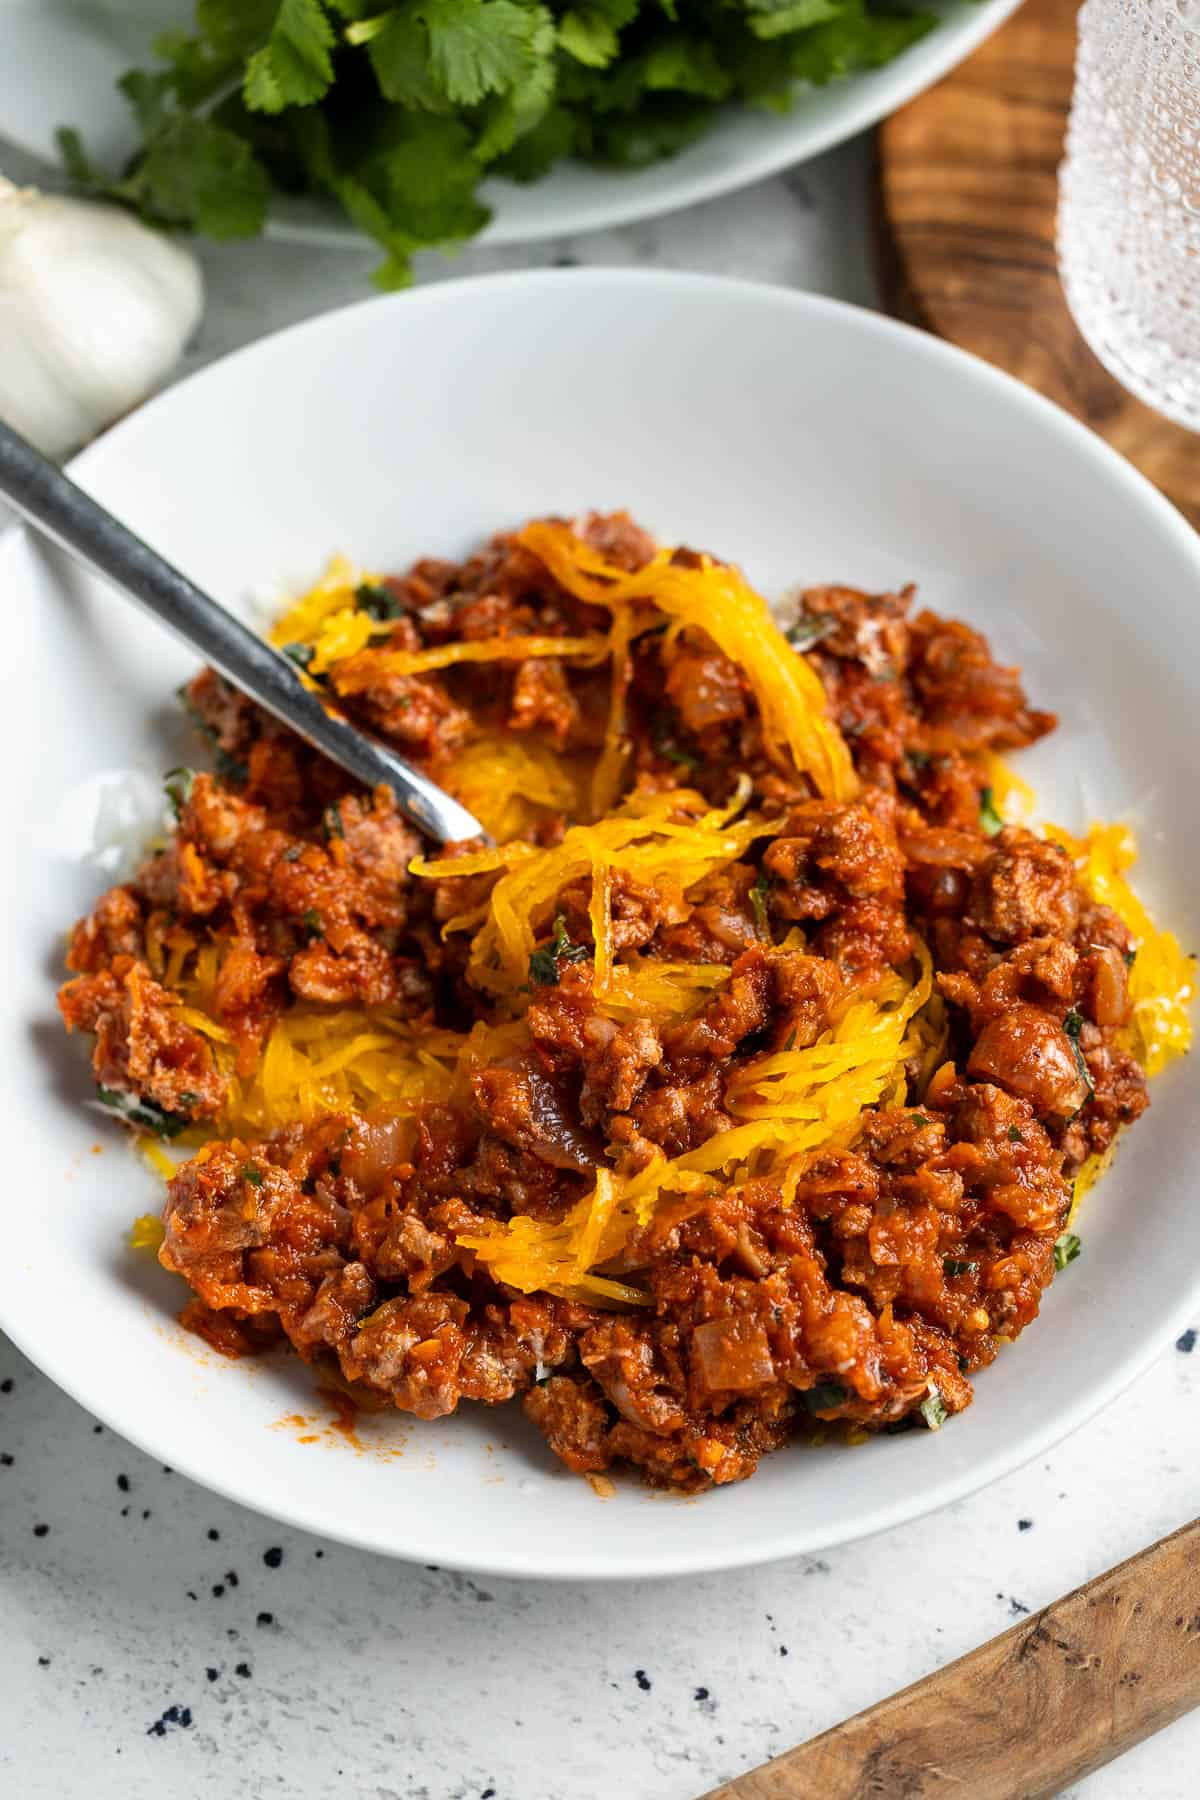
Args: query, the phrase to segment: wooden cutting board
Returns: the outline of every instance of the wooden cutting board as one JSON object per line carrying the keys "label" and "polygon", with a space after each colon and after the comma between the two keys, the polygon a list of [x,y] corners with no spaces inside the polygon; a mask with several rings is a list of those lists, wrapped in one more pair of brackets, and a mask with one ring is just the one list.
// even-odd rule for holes
{"label": "wooden cutting board", "polygon": [[894,313],[977,354],[1051,397],[1106,437],[1200,527],[1200,437],[1163,419],[1127,394],[1094,357],[1074,325],[1058,282],[1054,245],[1056,179],[1072,82],[1077,0],[1027,0],[1021,10],[945,80],[883,123],[878,134],[878,251],[884,301]]}

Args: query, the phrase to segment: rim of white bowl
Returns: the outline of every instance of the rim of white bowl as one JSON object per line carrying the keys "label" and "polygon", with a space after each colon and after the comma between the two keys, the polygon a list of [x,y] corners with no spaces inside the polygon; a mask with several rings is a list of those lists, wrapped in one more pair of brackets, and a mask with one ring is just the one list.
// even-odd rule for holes
{"label": "rim of white bowl", "polygon": [[[539,1567],[520,1552],[453,1556],[440,1544],[415,1538],[402,1549],[371,1530],[356,1530],[338,1514],[316,1518],[301,1506],[264,1505],[234,1476],[214,1475],[191,1459],[186,1448],[166,1447],[172,1469],[213,1493],[295,1529],[397,1560],[420,1562],[436,1557],[441,1566],[498,1578],[594,1581],[684,1577],[768,1564],[853,1542],[939,1511],[1014,1472],[1066,1439],[1120,1395],[1187,1326],[1200,1293],[1200,1268],[1183,1298],[1114,1359],[1113,1366],[1046,1424],[983,1456],[970,1470],[934,1483],[911,1505],[905,1498],[867,1508],[846,1531],[798,1526],[751,1543],[726,1540],[716,1552],[713,1547],[670,1547],[664,1538],[652,1557],[614,1551],[601,1567],[568,1556]],[[1042,418],[1049,430],[1127,490],[1200,571],[1200,537],[1166,498],[1110,445],[1052,401],[980,359],[917,328],[843,301],[741,279],[656,270],[585,267],[562,270],[530,270],[464,278],[351,304],[285,328],[217,360],[210,368],[277,354],[294,339],[317,339],[366,307],[423,308],[460,304],[470,296],[501,287],[604,286],[672,288],[679,293],[724,293],[734,300],[850,319],[869,336],[898,339],[914,357],[955,365],[965,382],[993,391]],[[0,1327],[41,1372],[118,1435],[158,1460],[165,1454],[163,1442],[131,1425],[123,1413],[79,1391],[76,1362],[67,1354],[45,1356],[5,1321],[0,1289]],[[144,411],[170,406],[172,394],[206,378],[202,368],[107,431],[68,465],[68,473],[85,476],[90,463],[102,459],[110,442],[138,431]],[[0,552],[25,528],[18,524],[0,537]],[[704,1503],[720,1505],[723,1496],[710,1493]]]}

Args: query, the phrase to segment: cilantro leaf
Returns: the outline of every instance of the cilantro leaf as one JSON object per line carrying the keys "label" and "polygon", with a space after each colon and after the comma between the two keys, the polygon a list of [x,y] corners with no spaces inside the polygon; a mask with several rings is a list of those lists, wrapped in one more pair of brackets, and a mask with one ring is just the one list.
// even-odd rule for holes
{"label": "cilantro leaf", "polygon": [[803,611],[798,619],[784,632],[788,642],[800,653],[807,651],[836,631],[838,622],[832,614],[811,614]]}
{"label": "cilantro leaf", "polygon": [[773,39],[836,17],[843,11],[839,0],[748,0],[750,30],[761,39]]}
{"label": "cilantro leaf", "polygon": [[[518,4],[516,0],[413,0],[389,13],[378,22],[371,20],[348,32],[351,42],[366,42],[380,88],[388,99],[420,107],[475,106],[489,94],[509,92],[531,77],[538,56],[546,53],[555,41],[550,15],[543,7]],[[539,46],[539,32],[549,24],[550,36]]]}
{"label": "cilantro leaf", "polygon": [[121,85],[141,132],[141,148],[118,174],[96,167],[78,133],[66,129],[58,137],[64,164],[75,186],[114,199],[158,224],[230,239],[261,231],[273,188],[325,194],[385,249],[377,284],[403,286],[414,251],[471,237],[490,217],[477,189],[488,171],[531,182],[569,155],[616,167],[638,167],[681,150],[708,129],[727,99],[786,112],[802,83],[819,83],[887,62],[932,26],[933,17],[900,0],[557,0],[195,0],[193,25],[153,38],[154,65],[131,71]]}
{"label": "cilantro leaf", "polygon": [[572,963],[586,960],[590,954],[586,946],[573,944],[567,933],[565,919],[561,913],[555,916],[552,941],[536,950],[530,955],[529,968],[530,980],[532,984],[543,986],[557,986],[560,978],[560,966],[563,962]]}
{"label": "cilantro leaf", "polygon": [[191,1123],[188,1118],[165,1111],[154,1103],[126,1090],[115,1090],[97,1084],[97,1098],[100,1104],[125,1122],[166,1139],[174,1138]]}
{"label": "cilantro leaf", "polygon": [[242,92],[248,109],[275,114],[287,107],[311,105],[324,95],[333,81],[333,63],[330,53],[337,39],[320,0],[282,0],[267,43],[248,58]]}
{"label": "cilantro leaf", "polygon": [[[114,199],[123,200],[159,224],[190,226],[218,240],[254,235],[262,229],[270,196],[270,181],[265,169],[244,141],[226,128],[183,111],[163,111],[154,125],[148,128],[146,147],[130,174],[107,190]],[[132,102],[142,117],[150,100],[144,88]]]}
{"label": "cilantro leaf", "polygon": [[927,1396],[918,1409],[928,1429],[932,1431],[940,1430],[950,1415],[938,1387],[931,1382]]}
{"label": "cilantro leaf", "polygon": [[164,789],[173,809],[174,816],[178,819],[190,798],[195,779],[195,771],[187,767],[177,767],[167,772],[164,778]]}
{"label": "cilantro leaf", "polygon": [[379,584],[362,583],[355,588],[355,601],[357,609],[366,613],[377,622],[391,621],[401,618],[406,610],[404,603],[387,587]]}
{"label": "cilantro leaf", "polygon": [[771,935],[768,911],[768,902],[771,884],[765,872],[760,872],[750,892],[750,898],[757,932],[760,938],[769,940]]}
{"label": "cilantro leaf", "polygon": [[1056,1241],[1054,1247],[1054,1261],[1056,1271],[1062,1271],[1080,1255],[1082,1246],[1079,1237],[1071,1232],[1064,1232]]}
{"label": "cilantro leaf", "polygon": [[1084,1022],[1082,1016],[1072,1008],[1066,1014],[1063,1020],[1062,1028],[1071,1045],[1078,1070],[1086,1085],[1088,1100],[1095,1096],[1095,1082],[1080,1044],[1080,1037]]}
{"label": "cilantro leaf", "polygon": [[987,836],[994,836],[1002,830],[1005,822],[995,806],[992,786],[985,786],[980,792],[979,821],[981,829]]}
{"label": "cilantro leaf", "polygon": [[814,1413],[832,1409],[841,1405],[849,1398],[849,1390],[842,1384],[834,1380],[819,1381],[811,1388],[802,1392],[800,1398],[807,1411]]}
{"label": "cilantro leaf", "polygon": [[539,26],[550,18],[541,8],[525,7],[505,0],[424,0],[430,39],[430,57],[433,77],[448,99],[458,104],[473,105],[492,92],[504,93],[518,86],[532,74],[537,53],[535,42]]}

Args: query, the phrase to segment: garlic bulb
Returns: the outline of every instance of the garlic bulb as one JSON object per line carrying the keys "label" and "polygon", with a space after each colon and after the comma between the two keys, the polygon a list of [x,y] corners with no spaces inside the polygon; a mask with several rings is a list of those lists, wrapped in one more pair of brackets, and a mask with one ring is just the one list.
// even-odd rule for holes
{"label": "garlic bulb", "polygon": [[48,456],[72,451],[147,396],[173,367],[202,313],[204,283],[192,253],[112,205],[20,189],[0,176],[0,417]]}

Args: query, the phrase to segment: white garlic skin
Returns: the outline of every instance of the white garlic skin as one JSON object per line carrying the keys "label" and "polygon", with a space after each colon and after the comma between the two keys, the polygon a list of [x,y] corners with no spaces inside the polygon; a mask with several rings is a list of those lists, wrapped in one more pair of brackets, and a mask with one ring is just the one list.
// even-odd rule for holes
{"label": "white garlic skin", "polygon": [[171,371],[202,315],[204,292],[199,268],[191,252],[112,205],[21,189],[0,177],[0,418],[49,456],[61,456],[77,448],[149,395]]}

